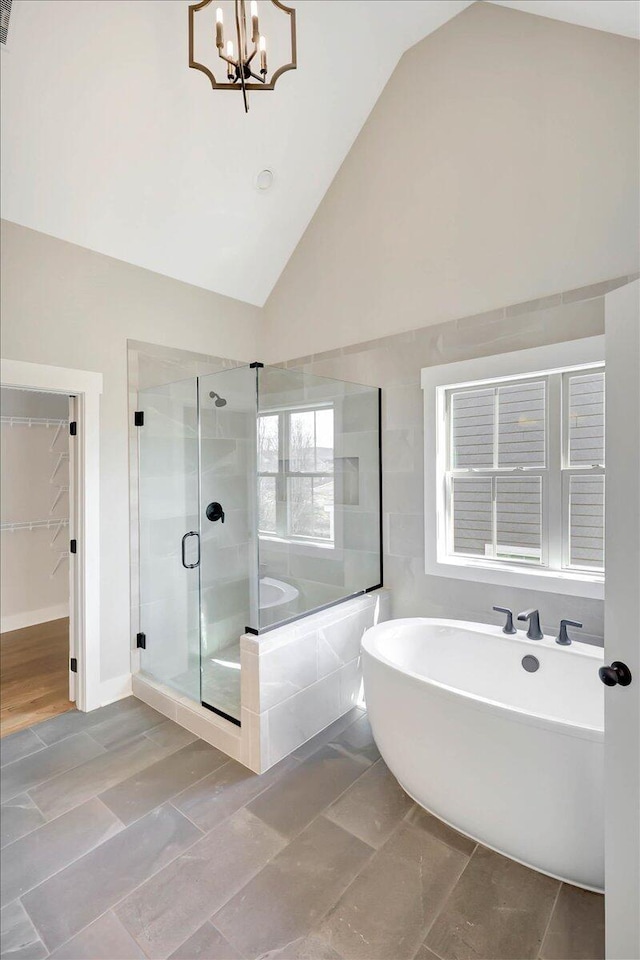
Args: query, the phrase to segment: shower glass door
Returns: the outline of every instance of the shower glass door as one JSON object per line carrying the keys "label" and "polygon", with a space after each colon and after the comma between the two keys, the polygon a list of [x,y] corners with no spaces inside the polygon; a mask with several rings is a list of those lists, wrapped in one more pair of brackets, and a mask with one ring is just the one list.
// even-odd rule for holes
{"label": "shower glass door", "polygon": [[200,522],[202,554],[200,569],[201,601],[201,703],[235,723],[240,724],[240,639],[247,627],[258,629],[257,572],[256,471],[257,391],[256,369],[244,365],[199,378],[200,472]]}
{"label": "shower glass door", "polygon": [[140,651],[142,673],[192,699],[200,701],[199,584],[199,475],[198,464],[197,379],[192,379],[138,391],[138,408],[143,414],[145,422],[137,429],[139,461],[139,542],[140,630],[145,636],[145,648]]}

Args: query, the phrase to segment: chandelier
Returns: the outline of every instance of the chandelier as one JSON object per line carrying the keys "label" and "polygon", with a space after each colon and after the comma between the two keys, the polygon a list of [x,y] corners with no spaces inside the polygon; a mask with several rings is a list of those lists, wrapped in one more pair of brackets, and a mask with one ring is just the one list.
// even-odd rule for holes
{"label": "chandelier", "polygon": [[212,4],[214,0],[202,0],[189,6],[189,67],[202,71],[208,76],[213,89],[241,90],[245,109],[248,113],[248,91],[261,90],[273,90],[278,79],[283,73],[297,68],[295,9],[289,7],[278,0],[261,0],[262,14],[266,13],[271,29],[275,26],[273,13],[283,12],[289,18],[290,38],[285,56],[291,57],[289,61],[271,72],[267,57],[267,37],[263,31],[257,0],[250,0],[248,17],[246,0],[234,0],[228,5],[226,22],[223,7],[219,4],[215,12],[215,35],[211,18],[206,26],[206,13],[199,28],[200,42],[206,42],[206,48],[200,52],[206,56],[212,48],[214,35],[218,58],[221,62],[218,77],[226,76],[226,81],[218,80],[213,71],[213,65],[196,61],[196,15]]}

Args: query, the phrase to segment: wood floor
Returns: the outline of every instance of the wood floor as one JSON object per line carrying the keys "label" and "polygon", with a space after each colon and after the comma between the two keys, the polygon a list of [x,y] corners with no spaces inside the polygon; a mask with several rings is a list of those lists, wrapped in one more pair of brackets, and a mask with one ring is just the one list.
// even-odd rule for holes
{"label": "wood floor", "polygon": [[68,700],[69,620],[65,618],[5,633],[0,635],[0,736],[4,736],[69,710],[75,705]]}

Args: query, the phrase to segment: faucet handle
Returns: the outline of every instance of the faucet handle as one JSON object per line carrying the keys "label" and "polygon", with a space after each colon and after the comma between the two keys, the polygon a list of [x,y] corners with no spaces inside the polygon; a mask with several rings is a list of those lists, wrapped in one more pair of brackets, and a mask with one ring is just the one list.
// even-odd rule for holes
{"label": "faucet handle", "polygon": [[504,613],[506,616],[506,621],[502,631],[503,633],[512,635],[518,633],[513,623],[513,612],[508,608],[497,606],[493,606],[493,610],[497,612]]}
{"label": "faucet handle", "polygon": [[562,619],[560,622],[560,628],[558,637],[556,637],[556,643],[563,645],[568,645],[572,642],[567,633],[567,626],[570,626],[578,628],[582,628],[583,624],[580,622],[567,619]]}

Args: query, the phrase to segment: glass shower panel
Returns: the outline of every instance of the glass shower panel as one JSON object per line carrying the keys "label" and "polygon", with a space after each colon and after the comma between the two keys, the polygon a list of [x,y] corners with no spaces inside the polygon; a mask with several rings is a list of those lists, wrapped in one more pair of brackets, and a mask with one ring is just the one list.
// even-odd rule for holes
{"label": "glass shower panel", "polygon": [[201,585],[201,702],[236,723],[240,723],[240,638],[247,628],[258,629],[256,506],[256,425],[257,403],[256,369],[244,366],[199,378],[201,493],[200,522],[202,536]]}
{"label": "glass shower panel", "polygon": [[259,547],[259,625],[261,630],[381,584],[380,467],[380,389],[338,381],[288,369],[266,367],[258,370],[257,484]]}
{"label": "glass shower panel", "polygon": [[199,594],[198,477],[197,383],[194,378],[140,391],[138,395],[138,409],[144,413],[144,423],[138,430],[139,459],[140,629],[145,635],[146,648],[140,651],[142,673],[195,700],[200,700]]}

